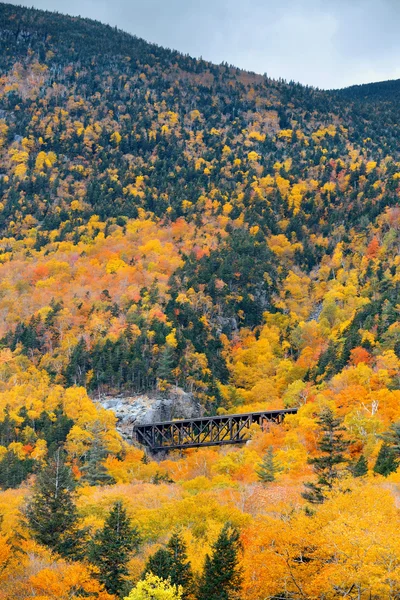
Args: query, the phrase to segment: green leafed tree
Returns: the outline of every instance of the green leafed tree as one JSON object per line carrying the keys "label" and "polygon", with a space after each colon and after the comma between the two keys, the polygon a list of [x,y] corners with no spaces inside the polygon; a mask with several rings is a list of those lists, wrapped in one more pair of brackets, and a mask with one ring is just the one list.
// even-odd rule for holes
{"label": "green leafed tree", "polygon": [[59,449],[43,470],[38,475],[32,496],[27,505],[26,512],[27,523],[35,540],[64,557],[70,559],[76,559],[81,557],[83,551],[82,546],[83,532],[79,530],[78,523],[79,519],[73,496],[74,483],[70,468],[65,464],[62,451]]}
{"label": "green leafed tree", "polygon": [[388,443],[384,442],[381,447],[378,454],[377,459],[374,466],[374,473],[380,474],[386,477],[397,470],[399,463],[395,450]]}
{"label": "green leafed tree", "polygon": [[15,488],[19,486],[35,469],[35,461],[28,458],[24,459],[20,459],[15,453],[10,450],[8,450],[0,461],[0,486],[2,489]]}
{"label": "green leafed tree", "polygon": [[350,468],[350,471],[354,478],[365,476],[368,472],[368,464],[367,460],[364,455],[360,455],[359,459],[352,464]]}
{"label": "green leafed tree", "polygon": [[113,506],[101,530],[97,532],[89,548],[89,558],[90,562],[98,567],[99,571],[99,579],[104,585],[107,591],[112,594],[119,595],[126,590],[128,572],[127,565],[134,551],[138,549],[140,542],[140,536],[137,528],[132,526],[128,517],[125,509],[121,501],[117,501]]}
{"label": "green leafed tree", "polygon": [[105,485],[115,483],[114,479],[109,475],[105,466],[104,462],[107,456],[107,451],[100,434],[100,424],[96,423],[92,431],[94,437],[90,448],[86,456],[85,463],[81,470],[82,472],[82,480],[92,486],[101,485]]}
{"label": "green leafed tree", "polygon": [[331,409],[325,408],[321,414],[318,421],[320,432],[320,437],[317,445],[320,455],[308,461],[312,465],[317,478],[316,482],[310,482],[305,484],[306,489],[303,493],[302,496],[311,503],[316,504],[323,503],[326,498],[326,494],[333,489],[340,478],[341,474],[341,465],[346,464],[345,452],[349,444],[344,440],[343,435],[344,428],[340,419],[336,417]]}
{"label": "green leafed tree", "polygon": [[144,578],[148,573],[152,573],[158,577],[163,579],[167,579],[170,575],[171,567],[171,558],[170,554],[166,548],[159,548],[154,554],[150,556],[146,563],[143,575]]}
{"label": "green leafed tree", "polygon": [[160,356],[159,361],[157,368],[157,377],[161,380],[171,383],[174,379],[172,373],[172,371],[175,361],[174,353],[175,354],[174,348],[167,344],[162,351]]}
{"label": "green leafed tree", "polygon": [[264,456],[262,462],[258,466],[256,470],[259,479],[264,483],[269,483],[275,481],[275,476],[278,470],[278,468],[272,447],[269,447]]}
{"label": "green leafed tree", "polygon": [[178,533],[174,533],[171,537],[166,547],[160,549],[149,558],[146,564],[144,574],[150,572],[165,580],[169,579],[171,583],[182,588],[182,598],[184,600],[190,596],[193,590],[193,576],[190,564],[188,560],[185,544],[181,537]]}
{"label": "green leafed tree", "polygon": [[242,572],[239,566],[239,557],[242,547],[238,530],[228,523],[223,528],[216,542],[213,547],[211,556],[207,554],[203,573],[199,585],[197,600],[226,600],[241,599],[240,595],[242,584]]}
{"label": "green leafed tree", "polygon": [[387,432],[381,436],[385,443],[391,447],[396,455],[400,458],[400,422],[392,423]]}

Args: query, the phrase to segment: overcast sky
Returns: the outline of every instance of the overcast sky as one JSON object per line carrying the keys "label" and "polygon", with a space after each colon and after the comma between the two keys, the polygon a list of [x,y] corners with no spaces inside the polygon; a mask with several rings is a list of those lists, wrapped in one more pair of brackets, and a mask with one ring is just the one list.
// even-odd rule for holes
{"label": "overcast sky", "polygon": [[149,41],[218,63],[225,61],[231,64],[276,78],[281,77],[324,88],[343,87],[351,84],[400,78],[400,0],[18,0],[11,3],[89,17],[117,26]]}

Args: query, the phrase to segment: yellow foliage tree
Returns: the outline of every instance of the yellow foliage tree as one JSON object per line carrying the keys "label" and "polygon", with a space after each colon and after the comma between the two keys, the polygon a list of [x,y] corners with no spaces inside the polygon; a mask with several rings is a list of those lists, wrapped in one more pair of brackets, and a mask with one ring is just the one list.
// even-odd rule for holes
{"label": "yellow foliage tree", "polygon": [[164,580],[150,573],[146,575],[146,578],[142,581],[138,582],[136,586],[124,600],[181,600],[182,596],[182,590],[181,586],[172,585],[168,580]]}

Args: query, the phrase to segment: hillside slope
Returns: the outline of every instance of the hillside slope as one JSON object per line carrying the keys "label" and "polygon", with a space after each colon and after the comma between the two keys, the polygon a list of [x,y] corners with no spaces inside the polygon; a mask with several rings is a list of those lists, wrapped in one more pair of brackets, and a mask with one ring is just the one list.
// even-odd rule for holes
{"label": "hillside slope", "polygon": [[[353,584],[338,567],[330,580],[329,516],[359,510],[343,495],[333,498],[307,523],[300,491],[313,472],[306,459],[318,453],[318,414],[328,406],[344,421],[349,464],[365,457],[370,475],[347,485],[374,512],[381,499],[388,516],[399,520],[386,480],[371,473],[382,444],[381,435],[400,418],[400,227],[399,82],[385,82],[328,92],[274,80],[225,65],[219,66],[166,50],[100,23],[0,3],[0,431],[0,483],[10,524],[19,521],[17,508],[31,492],[30,481],[61,444],[76,479],[82,482],[93,452],[117,484],[107,488],[81,485],[77,503],[83,520],[94,532],[115,497],[124,497],[142,532],[144,547],[130,565],[131,581],[137,579],[153,544],[164,542],[172,527],[182,527],[195,572],[226,519],[244,529],[244,598],[258,600],[280,593],[289,598],[333,598]],[[208,450],[148,463],[141,450],[128,448],[116,432],[114,418],[93,401],[99,394],[164,392],[176,384],[194,395],[208,414],[298,406],[300,411],[278,430],[254,431],[246,449]],[[300,568],[292,525],[310,541],[323,529],[324,559],[314,556]],[[258,483],[257,464],[270,445],[277,456],[276,482],[266,487]],[[391,597],[387,589],[400,589],[379,571],[372,597]],[[278,553],[271,549],[281,515],[287,515],[287,529]],[[272,569],[265,574],[256,554],[267,552]],[[384,570],[371,556],[359,587],[369,584],[369,564]],[[287,585],[280,588],[271,573],[278,568]],[[66,568],[43,554],[51,568]],[[158,498],[159,515],[151,506],[153,494]],[[293,583],[290,568],[296,569],[299,585]],[[390,548],[399,563],[398,549]]]}

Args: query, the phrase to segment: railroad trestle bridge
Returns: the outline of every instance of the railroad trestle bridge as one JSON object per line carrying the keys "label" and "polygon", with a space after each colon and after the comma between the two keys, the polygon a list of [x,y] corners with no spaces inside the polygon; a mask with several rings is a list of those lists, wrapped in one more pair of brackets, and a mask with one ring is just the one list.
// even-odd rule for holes
{"label": "railroad trestle bridge", "polygon": [[139,443],[146,446],[153,452],[221,445],[245,443],[248,438],[247,434],[254,423],[262,427],[271,422],[281,424],[286,415],[298,413],[296,408],[286,409],[255,412],[188,419],[148,424],[136,426],[133,430],[133,438]]}

